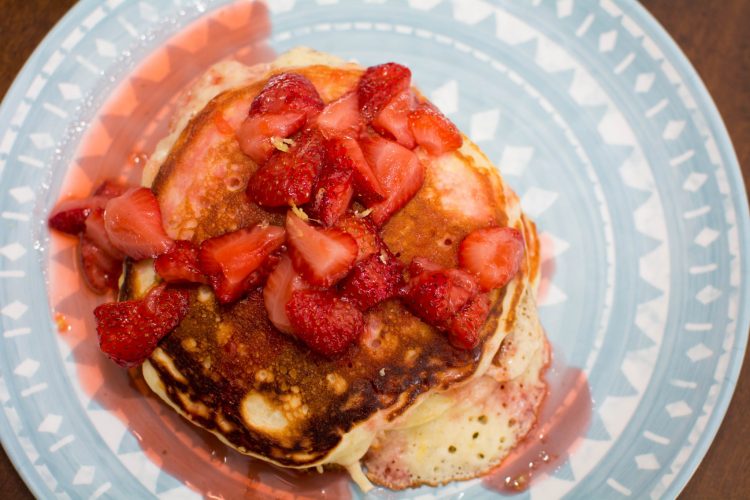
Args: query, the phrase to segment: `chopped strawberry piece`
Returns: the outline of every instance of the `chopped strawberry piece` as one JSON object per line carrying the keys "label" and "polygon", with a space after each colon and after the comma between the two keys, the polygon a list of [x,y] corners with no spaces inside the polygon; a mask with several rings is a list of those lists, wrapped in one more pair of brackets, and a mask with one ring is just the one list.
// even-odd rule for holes
{"label": "chopped strawberry piece", "polygon": [[109,179],[105,179],[102,183],[93,193],[94,196],[100,196],[109,199],[120,196],[126,192],[129,188],[131,187],[127,185],[120,182]]}
{"label": "chopped strawberry piece", "polygon": [[363,122],[359,110],[358,98],[356,92],[350,92],[336,100],[326,105],[326,106],[317,118],[317,125],[325,137],[329,138],[336,137],[349,137],[356,138],[363,126]]}
{"label": "chopped strawberry piece", "polygon": [[83,232],[85,228],[85,224],[87,217],[92,213],[92,198],[85,198],[83,199],[69,199],[58,204],[52,212],[48,220],[48,224],[52,228],[66,233],[75,235]]}
{"label": "chopped strawberry piece", "polygon": [[492,227],[483,229],[475,230],[464,238],[459,247],[458,256],[460,266],[477,276],[482,290],[487,291],[505,286],[517,273],[524,257],[524,242],[522,234],[516,229],[508,227]]}
{"label": "chopped strawberry piece", "polygon": [[358,253],[357,243],[351,235],[337,228],[317,228],[307,224],[291,212],[287,212],[286,225],[290,255],[295,267],[310,284],[327,287],[332,285],[345,276],[353,265]]}
{"label": "chopped strawberry piece", "polygon": [[283,113],[254,115],[246,118],[237,131],[237,137],[241,150],[254,161],[260,165],[266,162],[273,152],[278,150],[272,141],[289,137],[301,129],[305,123],[305,113],[298,111],[288,111]]}
{"label": "chopped strawberry piece", "polygon": [[290,258],[284,254],[268,277],[263,290],[263,294],[264,302],[268,317],[272,324],[279,330],[285,333],[290,334],[294,332],[289,318],[286,311],[286,304],[290,301],[293,291],[308,289],[309,286],[295,269]]}
{"label": "chopped strawberry piece", "polygon": [[487,294],[483,293],[475,296],[455,315],[451,323],[448,335],[451,344],[458,348],[467,350],[472,349],[479,343],[479,331],[484,324],[489,314],[489,298]]}
{"label": "chopped strawberry piece", "polygon": [[362,76],[358,84],[357,91],[361,114],[367,122],[372,121],[381,110],[398,94],[410,87],[411,71],[406,67],[393,62],[369,67]]}
{"label": "chopped strawberry piece", "polygon": [[368,217],[360,217],[349,214],[341,218],[337,223],[337,227],[348,233],[356,240],[358,247],[358,254],[355,263],[358,263],[371,255],[380,252],[385,246],[377,232],[377,230]]}
{"label": "chopped strawberry piece", "polygon": [[295,336],[301,340],[312,350],[329,357],[343,353],[347,348],[359,338],[363,329],[364,321],[362,313],[352,304],[339,298],[331,290],[325,291],[304,290],[292,292],[291,300],[286,304],[286,311],[291,323]]}
{"label": "chopped strawberry piece", "polygon": [[280,151],[275,152],[262,167],[255,172],[248,183],[247,192],[250,199],[259,205],[267,207],[285,206],[291,204],[302,205],[310,201],[312,197],[313,186],[318,176],[325,153],[323,139],[318,132],[312,129],[307,129],[298,136],[288,152]]}
{"label": "chopped strawberry piece", "polygon": [[284,229],[277,226],[257,226],[242,229],[206,240],[200,246],[198,257],[200,270],[208,276],[208,280],[213,287],[218,300],[223,303],[229,303],[235,301],[243,294],[253,287],[259,285],[266,273],[262,270],[262,266],[268,257],[284,243],[285,233]]}
{"label": "chopped strawberry piece", "polygon": [[377,176],[368,162],[365,157],[359,143],[355,140],[350,138],[340,138],[329,141],[329,150],[335,150],[335,154],[339,156],[339,161],[342,165],[346,164],[353,170],[355,191],[362,199],[372,203],[384,199],[386,193]]}
{"label": "chopped strawberry piece", "polygon": [[338,148],[334,146],[333,150],[327,148],[324,165],[314,187],[314,196],[310,208],[310,213],[312,217],[319,220],[326,226],[333,226],[339,218],[346,213],[354,193],[353,180],[353,172],[350,166],[339,161],[340,157],[335,155]]}
{"label": "chopped strawberry piece", "polygon": [[97,209],[92,212],[86,220],[84,234],[89,241],[115,260],[121,261],[125,258],[125,254],[113,245],[105,228],[104,209]]}
{"label": "chopped strawberry piece", "polygon": [[341,282],[342,297],[356,305],[360,310],[364,311],[387,299],[397,296],[403,280],[402,276],[403,266],[387,249],[383,249],[380,253],[372,255],[357,264],[347,276]]}
{"label": "chopped strawberry piece", "polygon": [[252,103],[249,111],[249,115],[266,114],[275,114],[290,111],[303,112],[308,120],[318,113],[324,108],[324,104],[313,84],[305,77],[296,73],[282,73],[273,76],[268,80],[264,87]]}
{"label": "chopped strawberry piece", "polygon": [[166,288],[166,285],[160,285],[150,291],[144,299],[102,304],[94,310],[100,347],[107,356],[121,366],[132,367],[141,364],[153,351],[157,346],[158,342],[176,327],[188,312],[189,293],[184,290]]}
{"label": "chopped strawberry piece", "polygon": [[444,269],[425,271],[417,274],[413,274],[415,267],[411,265],[410,270],[411,278],[404,298],[406,303],[415,314],[431,325],[442,330],[446,330],[455,314],[459,312],[479,291],[479,287],[474,277],[464,271],[457,269]]}
{"label": "chopped strawberry piece", "polygon": [[444,268],[430,260],[426,258],[420,257],[415,257],[412,261],[409,266],[409,273],[411,277],[415,277],[423,273],[429,273],[443,270]]}
{"label": "chopped strawberry piece", "polygon": [[156,258],[154,262],[155,272],[168,283],[182,284],[189,283],[207,283],[207,279],[200,270],[198,256],[198,248],[192,242],[184,240],[178,240],[170,250]]}
{"label": "chopped strawberry piece", "polygon": [[372,122],[373,128],[382,135],[393,138],[401,145],[409,149],[413,149],[416,145],[416,143],[410,127],[409,117],[412,110],[416,105],[416,100],[412,91],[407,88],[390,101],[375,117]]}
{"label": "chopped strawberry piece", "polygon": [[409,202],[421,187],[424,181],[425,173],[425,168],[413,152],[397,143],[378,137],[370,137],[362,142],[362,146],[365,157],[373,169],[380,183],[386,191],[386,199],[373,203],[368,206],[373,209],[371,216],[373,221],[376,225],[381,226],[397,211]]}
{"label": "chopped strawberry piece", "polygon": [[112,199],[107,203],[104,214],[104,221],[107,234],[113,246],[135,260],[155,257],[169,250],[175,242],[167,235],[163,227],[161,213],[158,201],[152,191],[147,188],[137,188],[128,191],[121,196]]}
{"label": "chopped strawberry piece", "polygon": [[86,198],[74,199],[70,199],[59,203],[52,212],[47,222],[51,228],[74,235],[84,232],[86,219],[94,210],[103,210],[108,200],[121,195],[129,188],[125,185],[111,180],[105,180],[94,192],[92,196]]}
{"label": "chopped strawberry piece", "polygon": [[79,249],[81,269],[83,274],[85,283],[95,292],[101,294],[105,293],[108,289],[117,290],[119,277],[122,271],[122,260],[113,257],[99,247],[87,235],[81,235],[79,243]]}
{"label": "chopped strawberry piece", "polygon": [[411,112],[408,118],[408,123],[416,143],[425,149],[429,154],[437,156],[449,152],[453,151],[461,147],[463,142],[462,136],[456,126],[437,109],[433,105],[425,104],[419,108]]}

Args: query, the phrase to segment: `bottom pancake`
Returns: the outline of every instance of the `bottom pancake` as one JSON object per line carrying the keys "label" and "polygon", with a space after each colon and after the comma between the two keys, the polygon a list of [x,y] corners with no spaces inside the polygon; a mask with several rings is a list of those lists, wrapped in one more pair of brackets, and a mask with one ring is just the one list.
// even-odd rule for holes
{"label": "bottom pancake", "polygon": [[[457,480],[466,480],[485,474],[500,463],[526,435],[534,425],[547,390],[544,373],[550,357],[550,350],[543,331],[536,317],[536,308],[529,293],[518,310],[526,311],[506,340],[515,339],[512,349],[501,350],[486,374],[470,383],[443,393],[432,395],[396,429],[380,433],[363,461],[367,476],[374,483],[396,490],[423,485],[435,486]],[[512,370],[522,369],[511,380],[505,377],[510,371],[508,361],[513,365]]]}

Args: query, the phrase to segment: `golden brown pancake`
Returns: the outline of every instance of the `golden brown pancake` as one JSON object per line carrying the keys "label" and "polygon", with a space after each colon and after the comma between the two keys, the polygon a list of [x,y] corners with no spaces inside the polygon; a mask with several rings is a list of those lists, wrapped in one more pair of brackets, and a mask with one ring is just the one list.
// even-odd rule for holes
{"label": "golden brown pancake", "polygon": [[[359,341],[335,360],[316,354],[294,338],[277,331],[268,320],[260,288],[234,304],[220,305],[209,288],[203,286],[191,292],[189,313],[178,327],[165,338],[143,368],[144,376],[153,390],[193,423],[212,431],[238,450],[283,466],[303,467],[340,463],[357,475],[357,464],[377,435],[401,421],[430,395],[459,387],[483,376],[516,321],[515,312],[524,294],[533,292],[539,269],[538,244],[533,223],[522,216],[518,199],[506,185],[490,162],[467,137],[458,151],[435,158],[416,150],[427,171],[424,184],[416,196],[383,227],[382,235],[389,248],[407,266],[413,257],[424,256],[445,267],[456,267],[457,244],[471,231],[493,224],[514,226],[524,233],[528,253],[519,273],[505,288],[491,292],[491,311],[475,350],[454,349],[445,335],[424,323],[395,299],[383,302],[367,313],[365,331]],[[203,79],[184,100],[187,110],[175,122],[173,134],[163,141],[144,174],[144,183],[151,186],[160,203],[165,228],[171,237],[200,243],[204,239],[264,222],[283,226],[284,211],[266,211],[248,200],[244,190],[257,165],[241,152],[234,133],[246,115],[251,102],[271,75],[292,69],[310,79],[326,104],[355,87],[363,68],[304,50],[287,55],[268,67],[245,68],[233,63],[212,69],[212,80]],[[147,261],[136,266],[128,265],[120,294],[122,299],[142,296],[156,278]]]}

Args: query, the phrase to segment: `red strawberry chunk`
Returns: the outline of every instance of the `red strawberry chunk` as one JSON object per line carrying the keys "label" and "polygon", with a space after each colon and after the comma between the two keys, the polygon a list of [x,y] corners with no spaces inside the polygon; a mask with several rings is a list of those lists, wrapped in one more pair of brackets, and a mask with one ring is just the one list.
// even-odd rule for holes
{"label": "red strawberry chunk", "polygon": [[79,243],[80,264],[85,283],[95,292],[101,294],[105,293],[108,289],[118,290],[118,282],[122,269],[122,260],[113,257],[99,247],[87,235],[81,235]]}
{"label": "red strawberry chunk", "polygon": [[363,121],[359,111],[358,97],[356,92],[350,92],[336,100],[326,105],[326,106],[317,118],[317,126],[326,138],[339,137],[349,137],[356,138],[363,126]]}
{"label": "red strawberry chunk", "polygon": [[310,208],[310,215],[314,218],[321,221],[325,226],[333,226],[338,219],[346,213],[354,193],[353,180],[353,171],[348,164],[339,161],[340,157],[335,156],[335,149],[327,148],[324,166],[315,184],[314,195]]}
{"label": "red strawberry chunk", "polygon": [[410,87],[411,71],[406,67],[393,62],[369,67],[362,76],[358,84],[357,91],[360,109],[362,115],[368,123],[373,120],[380,111],[398,94]]}
{"label": "red strawberry chunk", "polygon": [[397,295],[402,284],[402,276],[403,266],[387,249],[383,249],[380,253],[374,254],[357,264],[341,283],[342,297],[356,305],[360,310],[365,311],[381,302]]}
{"label": "red strawberry chunk", "polygon": [[85,198],[83,199],[69,199],[58,204],[49,216],[48,223],[51,228],[74,235],[84,232],[86,219],[92,213],[92,198]]}
{"label": "red strawberry chunk", "polygon": [[276,151],[263,166],[258,169],[251,178],[248,184],[247,193],[250,199],[259,205],[267,207],[277,207],[293,204],[302,205],[310,201],[312,197],[313,186],[318,176],[325,152],[325,148],[322,138],[318,132],[312,129],[307,129],[298,136],[288,151]]}
{"label": "red strawberry chunk", "polygon": [[[479,288],[475,278],[464,271],[457,269],[441,269],[437,270],[425,271],[411,277],[404,299],[406,303],[415,314],[429,324],[441,330],[446,330],[449,326],[452,319],[478,292]],[[414,269],[413,265],[410,270]]]}
{"label": "red strawberry chunk", "polygon": [[272,324],[279,330],[285,333],[290,334],[294,332],[289,318],[286,311],[286,304],[290,301],[293,291],[308,289],[309,286],[295,269],[290,258],[284,254],[268,277],[263,290],[264,303],[268,317]]}
{"label": "red strawberry chunk", "polygon": [[136,260],[155,257],[169,250],[175,242],[167,235],[163,227],[161,213],[158,201],[152,191],[147,188],[137,188],[128,191],[121,196],[112,199],[107,203],[104,214],[104,223],[107,234],[113,246],[128,256]]}
{"label": "red strawberry chunk", "polygon": [[362,199],[373,203],[382,200],[385,196],[386,192],[382,186],[371,166],[366,159],[361,148],[359,143],[355,140],[350,138],[339,138],[329,142],[329,149],[336,152],[334,154],[339,155],[339,160],[342,164],[346,164],[354,171],[354,181],[355,191]]}
{"label": "red strawberry chunk", "polygon": [[479,343],[479,331],[484,324],[489,314],[489,296],[485,293],[476,296],[469,301],[460,312],[455,315],[451,323],[448,335],[450,342],[456,347],[460,349],[473,349]]}
{"label": "red strawberry chunk", "polygon": [[385,200],[369,204],[372,209],[371,218],[376,225],[381,226],[396,212],[409,202],[421,187],[424,181],[425,173],[425,168],[413,152],[397,143],[378,137],[372,137],[362,142],[363,151],[368,162],[372,167],[380,183],[386,192]]}
{"label": "red strawberry chunk", "polygon": [[85,221],[85,229],[84,234],[89,241],[115,260],[121,261],[125,258],[125,254],[113,245],[106,230],[104,215],[104,210],[98,209],[93,211]]}
{"label": "red strawberry chunk", "polygon": [[505,286],[519,271],[524,255],[524,242],[522,234],[516,229],[508,227],[491,227],[474,231],[465,237],[459,247],[458,256],[460,266],[477,276],[482,290],[487,291]]}
{"label": "red strawberry chunk", "polygon": [[112,180],[105,180],[94,192],[92,196],[86,198],[76,199],[70,199],[59,203],[52,212],[48,220],[49,226],[54,229],[71,234],[79,234],[84,232],[86,219],[94,210],[103,210],[108,200],[121,195],[129,188],[125,185]]}
{"label": "red strawberry chunk", "polygon": [[312,284],[327,287],[331,286],[345,276],[353,265],[358,253],[357,243],[351,235],[337,228],[316,228],[306,223],[291,212],[287,212],[286,225],[290,255],[295,268],[299,271],[306,280]]}
{"label": "red strawberry chunk", "polygon": [[298,111],[290,111],[274,114],[264,114],[250,116],[243,121],[237,132],[237,137],[241,150],[254,161],[260,165],[266,162],[273,152],[278,150],[272,141],[289,137],[300,130],[305,125],[305,114]]}
{"label": "red strawberry chunk", "polygon": [[463,142],[462,136],[456,126],[436,108],[429,104],[423,104],[421,107],[411,112],[408,118],[408,123],[416,143],[422,147],[430,154],[436,156],[453,151],[461,147]]}
{"label": "red strawberry chunk", "polygon": [[218,300],[223,303],[233,302],[250,289],[259,284],[265,276],[266,272],[262,270],[262,266],[268,257],[284,243],[285,233],[284,229],[277,226],[257,226],[242,229],[206,240],[200,246],[198,257],[199,269],[208,276],[208,280],[213,288]]}
{"label": "red strawberry chunk", "polygon": [[176,327],[188,312],[189,293],[184,290],[166,288],[166,285],[160,285],[150,291],[144,299],[101,304],[94,311],[100,348],[107,356],[121,366],[132,367],[141,364],[153,351],[157,346],[158,342]]}
{"label": "red strawberry chunk", "polygon": [[337,227],[343,230],[352,236],[356,241],[358,248],[358,252],[355,263],[357,263],[374,254],[379,253],[385,246],[377,232],[376,228],[368,217],[359,217],[349,214],[341,218],[338,222]]}
{"label": "red strawberry chunk", "polygon": [[308,120],[324,108],[324,104],[313,84],[305,77],[296,73],[281,73],[271,77],[259,94],[253,101],[249,111],[249,115],[266,114],[275,114],[290,111],[303,112]]}
{"label": "red strawberry chunk", "polygon": [[393,138],[401,145],[409,149],[413,149],[416,145],[414,137],[410,128],[409,118],[411,110],[416,106],[416,102],[413,92],[407,88],[390,101],[375,117],[372,122],[373,128],[382,135]]}
{"label": "red strawberry chunk", "polygon": [[192,283],[207,283],[207,279],[200,270],[198,258],[198,248],[192,242],[184,240],[178,240],[170,250],[156,258],[154,262],[155,271],[165,281],[169,283],[181,284]]}
{"label": "red strawberry chunk", "polygon": [[291,323],[295,336],[304,342],[309,348],[318,353],[331,357],[342,353],[359,338],[363,329],[364,321],[362,313],[352,304],[337,297],[335,293],[329,290],[324,291],[305,290],[292,292],[291,300],[286,304],[286,311]]}

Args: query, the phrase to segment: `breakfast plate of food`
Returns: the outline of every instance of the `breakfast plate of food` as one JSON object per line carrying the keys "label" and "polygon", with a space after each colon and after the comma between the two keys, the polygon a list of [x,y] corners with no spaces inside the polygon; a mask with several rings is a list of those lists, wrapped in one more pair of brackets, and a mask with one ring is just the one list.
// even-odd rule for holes
{"label": "breakfast plate of food", "polygon": [[700,462],[721,422],[736,382],[747,341],[748,206],[736,157],[716,109],[688,61],[653,19],[635,2],[373,1],[108,1],[77,4],[54,28],[23,69],[0,108],[0,235],[0,395],[2,444],[36,496],[345,498],[550,497],[676,496]]}

